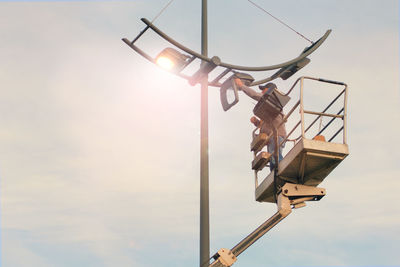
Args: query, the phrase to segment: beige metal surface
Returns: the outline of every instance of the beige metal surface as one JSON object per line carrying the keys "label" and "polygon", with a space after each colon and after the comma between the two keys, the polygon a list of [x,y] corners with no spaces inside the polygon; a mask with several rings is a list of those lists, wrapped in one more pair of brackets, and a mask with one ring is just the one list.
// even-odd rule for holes
{"label": "beige metal surface", "polygon": [[261,183],[256,189],[255,191],[255,195],[256,201],[263,202],[270,202],[275,203],[274,192],[274,171],[271,171],[270,173]]}
{"label": "beige metal surface", "polygon": [[[344,158],[349,154],[347,145],[343,144],[333,143],[316,140],[302,139],[291,149],[279,164],[278,175],[279,178],[286,181],[297,184],[302,184],[312,186],[318,186]],[[272,171],[261,183],[255,190],[255,197],[258,202],[275,202],[274,193],[274,175]]]}
{"label": "beige metal surface", "polygon": [[224,248],[222,248],[217,252],[219,256],[219,258],[218,259],[223,266],[228,266],[226,267],[233,265],[236,261],[237,260],[235,255],[231,252],[231,250]]}
{"label": "beige metal surface", "polygon": [[303,184],[312,186],[316,186],[321,183],[330,172],[349,154],[347,145],[343,144],[326,142],[316,140],[302,139],[289,152],[279,164],[278,176],[284,180],[299,184]]}

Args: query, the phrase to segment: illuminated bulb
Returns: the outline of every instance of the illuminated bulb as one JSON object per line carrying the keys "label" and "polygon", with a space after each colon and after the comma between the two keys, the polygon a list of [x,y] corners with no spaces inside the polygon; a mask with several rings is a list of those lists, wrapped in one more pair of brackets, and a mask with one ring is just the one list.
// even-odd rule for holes
{"label": "illuminated bulb", "polygon": [[157,58],[157,64],[163,68],[169,70],[171,70],[174,66],[174,62],[170,59],[166,57],[161,57]]}

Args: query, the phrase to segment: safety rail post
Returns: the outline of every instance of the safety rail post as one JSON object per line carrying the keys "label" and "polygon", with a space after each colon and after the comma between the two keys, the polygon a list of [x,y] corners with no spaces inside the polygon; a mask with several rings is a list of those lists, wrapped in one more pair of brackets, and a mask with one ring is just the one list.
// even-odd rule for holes
{"label": "safety rail post", "polygon": [[346,144],[347,144],[347,97],[348,95],[347,84],[344,84],[345,88],[344,105],[343,122],[343,128],[344,126],[343,133],[343,143]]}
{"label": "safety rail post", "polygon": [[304,117],[304,106],[303,93],[304,81],[304,77],[301,77],[300,86],[300,105],[301,123],[301,137],[304,138],[305,138],[305,134]]}

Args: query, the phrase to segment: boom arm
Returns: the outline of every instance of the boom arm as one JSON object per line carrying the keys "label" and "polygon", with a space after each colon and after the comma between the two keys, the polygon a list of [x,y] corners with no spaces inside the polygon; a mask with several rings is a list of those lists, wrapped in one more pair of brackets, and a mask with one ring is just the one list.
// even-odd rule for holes
{"label": "boom arm", "polygon": [[278,211],[255,230],[230,250],[228,249],[220,249],[213,257],[214,261],[208,267],[225,267],[230,266],[235,262],[237,257],[249,247],[291,213],[292,208],[299,208],[305,206],[305,201],[316,201],[321,199],[326,194],[325,189],[303,185],[286,183],[281,189],[278,195],[277,199]]}

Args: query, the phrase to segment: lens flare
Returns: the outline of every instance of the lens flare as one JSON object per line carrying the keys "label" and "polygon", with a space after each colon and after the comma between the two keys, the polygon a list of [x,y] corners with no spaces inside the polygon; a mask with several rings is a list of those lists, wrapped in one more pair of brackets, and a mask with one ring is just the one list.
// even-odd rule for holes
{"label": "lens flare", "polygon": [[161,57],[157,58],[157,61],[156,61],[158,65],[165,69],[170,70],[174,67],[174,62],[170,59],[166,57]]}

